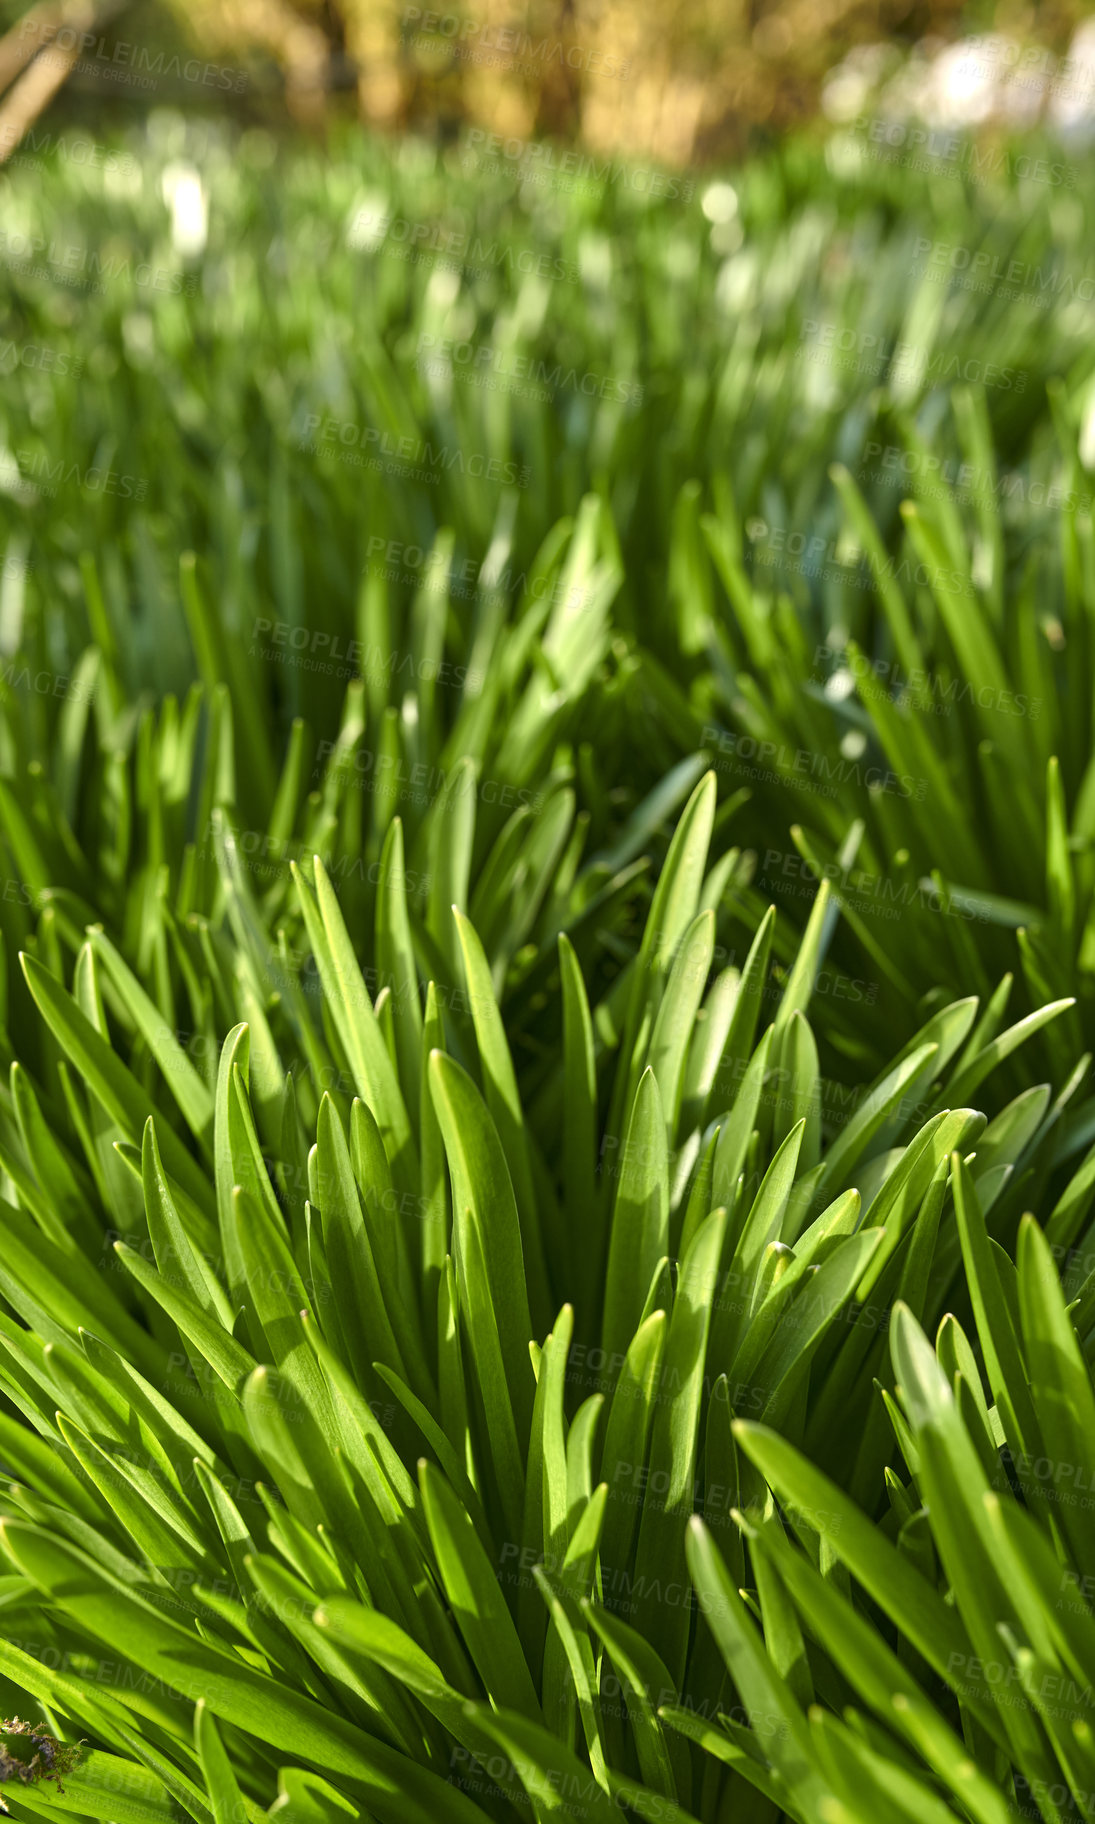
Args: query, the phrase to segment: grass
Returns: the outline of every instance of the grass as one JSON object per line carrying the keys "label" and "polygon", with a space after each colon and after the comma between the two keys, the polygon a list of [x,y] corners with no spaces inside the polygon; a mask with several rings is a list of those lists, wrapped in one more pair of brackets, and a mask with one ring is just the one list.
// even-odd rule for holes
{"label": "grass", "polygon": [[[1091,532],[1086,431],[1091,360],[1080,282],[1091,179],[1031,218],[1026,187],[934,184],[834,149],[824,184],[800,145],[735,176],[745,246],[720,253],[700,201],[659,208],[624,194],[523,199],[419,146],[282,162],[264,138],[198,147],[161,115],[133,171],[93,178],[62,157],[37,188],[14,171],[11,232],[35,230],[53,279],[12,273],[8,340],[21,350],[3,398],[9,537],[0,606],[2,776],[0,1495],[0,1747],[21,1762],[20,1715],[67,1761],[63,1790],[7,1772],[13,1813],[122,1821],[608,1819],[750,1824],[1083,1817],[1095,1788],[1090,1458],[1095,1108],[1091,1093]],[[918,240],[1013,253],[1056,282],[1038,313],[907,273]],[[500,250],[467,279],[360,244],[380,200],[398,222],[467,222]],[[210,246],[189,264],[167,244],[163,166],[195,157],[211,194]],[[461,380],[456,343],[559,364],[553,402]],[[812,323],[920,350],[878,373],[826,366]],[[95,248],[102,290],[74,303],[58,276],[68,246]],[[423,442],[460,454],[434,481],[399,472]],[[547,251],[578,274],[549,288],[520,262]],[[473,453],[517,466],[517,484],[468,472]],[[1010,384],[971,382],[991,346]],[[384,471],[348,462],[369,429]],[[591,401],[584,374],[630,389]]]}

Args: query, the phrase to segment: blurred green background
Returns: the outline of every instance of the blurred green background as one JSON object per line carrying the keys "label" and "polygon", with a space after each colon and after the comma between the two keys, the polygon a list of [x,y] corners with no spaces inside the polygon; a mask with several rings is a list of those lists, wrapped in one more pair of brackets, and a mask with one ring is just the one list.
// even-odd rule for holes
{"label": "blurred green background", "polygon": [[[348,856],[378,857],[393,806],[368,777],[377,755],[431,783],[400,803],[412,867],[429,872],[430,803],[470,729],[505,792],[573,791],[591,852],[614,867],[672,807],[646,797],[674,767],[678,803],[701,749],[712,755],[742,869],[718,942],[736,955],[772,897],[788,916],[781,966],[808,911],[796,844],[811,843],[829,868],[850,840],[869,880],[893,865],[910,894],[932,869],[979,901],[976,947],[962,919],[910,908],[902,974],[872,908],[842,926],[833,952],[867,1001],[831,1012],[831,1047],[865,1080],[927,986],[989,994],[1031,929],[1050,933],[1023,953],[1033,1002],[1079,988],[1095,1036],[1095,925],[1046,910],[1045,807],[1050,756],[1079,846],[1095,840],[1094,704],[1065,685],[1088,665],[1095,597],[1095,170],[1089,148],[1092,88],[1068,13],[824,11],[785,42],[775,9],[704,34],[699,10],[630,37],[578,12],[525,19],[529,42],[460,57],[442,17],[270,10],[180,13],[133,5],[95,24],[44,6],[10,24],[0,128],[0,773],[18,780],[52,855],[117,842],[99,900],[121,921],[138,843],[126,774],[165,695],[231,678],[242,817]],[[848,653],[888,667],[907,611],[940,691],[983,673],[1038,700],[1038,714],[986,708],[972,694],[913,730],[911,758],[895,760],[886,692],[855,691]],[[447,669],[422,709],[403,666],[424,643]],[[59,93],[11,124],[39,69],[61,76],[66,46],[79,52]],[[297,739],[298,799],[271,806],[288,744]],[[0,904],[0,929],[13,949],[27,941],[31,910]],[[976,604],[1000,663],[969,659]],[[576,79],[566,109],[550,116],[547,92],[564,66]],[[536,743],[505,739],[526,692]],[[14,880],[22,826],[0,841],[0,864]],[[541,47],[579,46],[578,70]],[[952,251],[994,281],[971,286]],[[915,774],[915,798],[878,782]],[[149,880],[173,863],[151,843]],[[698,112],[673,102],[694,79]],[[804,752],[838,773],[803,773]]]}

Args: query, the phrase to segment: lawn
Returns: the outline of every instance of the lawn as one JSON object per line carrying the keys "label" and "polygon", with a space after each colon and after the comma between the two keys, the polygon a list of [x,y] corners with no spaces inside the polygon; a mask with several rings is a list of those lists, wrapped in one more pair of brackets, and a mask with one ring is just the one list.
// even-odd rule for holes
{"label": "lawn", "polygon": [[916,150],[861,123],[787,139],[734,170],[698,175],[550,155],[472,130],[447,148],[337,134],[325,153],[162,110],[104,145],[41,125],[7,167],[0,247],[0,1469],[0,1789],[18,1818],[165,1824],[650,1820],[650,1824],[1066,1823],[1095,1809],[1095,1313],[1095,766],[1094,163],[1048,137]]}

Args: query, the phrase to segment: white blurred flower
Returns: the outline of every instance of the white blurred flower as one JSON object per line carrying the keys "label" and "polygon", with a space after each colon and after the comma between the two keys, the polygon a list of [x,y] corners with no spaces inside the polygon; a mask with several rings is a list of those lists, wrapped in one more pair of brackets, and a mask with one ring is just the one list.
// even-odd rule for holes
{"label": "white blurred flower", "polygon": [[1001,34],[989,34],[981,38],[963,40],[944,48],[932,63],[930,100],[935,124],[946,127],[975,126],[989,120],[1003,121],[1017,128],[1033,124],[1042,113],[1048,85],[1046,74],[1020,43]]}
{"label": "white blurred flower", "polygon": [[735,220],[717,222],[712,228],[710,237],[712,249],[719,255],[730,255],[738,251],[744,243],[744,233],[740,221]]}
{"label": "white blurred flower", "polygon": [[738,196],[732,185],[727,182],[721,181],[710,184],[705,190],[701,202],[702,211],[707,220],[714,224],[729,222],[737,216],[739,208]]}
{"label": "white blurred flower", "polygon": [[382,243],[388,231],[391,218],[388,198],[377,192],[369,192],[359,196],[351,213],[346,232],[347,245],[354,249],[372,253]]}
{"label": "white blurred flower", "polygon": [[439,266],[432,270],[426,288],[425,310],[429,313],[443,313],[453,305],[459,295],[461,283],[460,273],[455,267]]}
{"label": "white blurred flower", "polygon": [[933,125],[941,127],[962,127],[979,125],[991,119],[998,110],[1001,87],[1007,76],[1005,41],[993,36],[972,44],[967,39],[944,48],[932,62],[924,93],[925,118]]}
{"label": "white blurred flower", "polygon": [[855,674],[848,667],[840,667],[825,682],[824,695],[829,699],[836,702],[842,702],[848,699],[854,694],[856,686]]}
{"label": "white blurred flower", "polygon": [[716,281],[716,304],[723,313],[733,316],[749,308],[757,292],[759,275],[757,261],[751,249],[743,247],[740,251],[726,258],[720,266]]}
{"label": "white blurred flower", "polygon": [[165,166],[161,181],[162,196],[172,216],[171,235],[174,251],[182,257],[193,257],[203,252],[207,242],[208,220],[206,196],[200,174],[194,166],[184,161],[173,161]]}
{"label": "white blurred flower", "polygon": [[1091,386],[1088,393],[1078,443],[1078,451],[1081,463],[1089,471],[1095,470],[1095,386]]}
{"label": "white blurred flower", "polygon": [[1060,61],[1045,48],[996,32],[947,43],[931,36],[920,41],[895,68],[892,48],[880,45],[858,47],[830,72],[823,87],[822,108],[835,125],[848,125],[871,111],[890,121],[919,120],[933,130],[974,132],[991,123],[1022,130],[1043,119],[1065,139],[1082,144],[1095,140],[1095,20],[1088,19],[1078,28],[1066,60]]}

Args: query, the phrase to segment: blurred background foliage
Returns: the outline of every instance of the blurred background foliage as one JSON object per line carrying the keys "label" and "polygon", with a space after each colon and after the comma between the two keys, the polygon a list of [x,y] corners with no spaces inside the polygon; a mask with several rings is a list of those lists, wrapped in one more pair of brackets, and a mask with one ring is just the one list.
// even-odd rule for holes
{"label": "blurred background foliage", "polygon": [[[1061,67],[1087,10],[1078,0],[965,5],[959,0],[434,0],[101,0],[25,6],[11,0],[0,9],[0,78],[7,80],[35,48],[86,39],[63,88],[63,107],[101,119],[166,101],[194,109],[231,110],[252,124],[296,123],[321,133],[336,121],[355,117],[383,130],[427,130],[444,139],[470,127],[504,135],[579,143],[603,155],[650,158],[670,166],[732,158],[769,136],[817,116],[827,76],[848,54],[877,60],[886,47],[931,58],[966,36],[995,34],[1022,46],[1036,40],[1053,68]],[[194,73],[193,57],[217,63],[213,74]]]}
{"label": "blurred background foliage", "polygon": [[[719,58],[709,53],[703,118],[724,125],[668,145],[652,103],[643,120],[647,172],[687,161],[676,191],[631,181],[623,121],[644,81],[637,63],[612,77],[620,167],[572,176],[552,150],[527,172],[528,146],[592,142],[594,74],[580,69],[580,112],[549,127],[538,90],[524,121],[505,112],[527,76],[461,60],[428,76],[396,14],[392,58],[366,57],[344,16],[238,13],[116,8],[108,21],[46,5],[14,17],[0,47],[0,711],[0,766],[43,829],[121,830],[112,869],[119,918],[131,869],[164,859],[137,834],[142,731],[165,695],[229,675],[246,712],[234,731],[250,833],[317,845],[316,829],[376,861],[391,806],[368,776],[379,755],[397,779],[413,865],[429,874],[427,823],[452,755],[493,716],[487,776],[512,796],[534,780],[515,773],[501,735],[551,615],[582,626],[578,657],[536,662],[542,763],[573,800],[597,866],[629,865],[711,756],[740,871],[717,939],[739,961],[769,899],[786,915],[789,968],[819,871],[856,870],[871,886],[849,904],[833,954],[862,999],[829,1013],[833,1068],[868,1082],[925,991],[991,993],[1010,969],[1033,1005],[1077,992],[1086,1044],[1095,1046],[1095,700],[1074,685],[1095,653],[1095,167],[1083,21],[1059,14],[907,14],[895,36],[867,12],[815,43],[814,118],[796,132],[718,97]],[[447,665],[426,760],[407,663],[426,636]],[[693,41],[682,22],[649,34],[668,70],[685,68]],[[876,885],[904,896],[902,970],[893,961]],[[900,137],[915,118],[955,123],[929,158]],[[0,926],[13,950],[27,941],[31,904],[0,905]],[[485,158],[481,135],[517,119],[517,158]],[[291,741],[301,806],[269,801]],[[940,695],[929,722],[903,680],[924,670]],[[388,69],[385,131],[362,129]],[[741,41],[778,70],[759,18]],[[936,898],[963,892],[963,916],[940,916]],[[752,157],[731,160],[730,133],[753,138]],[[105,766],[81,764],[93,725]],[[0,875],[21,876],[0,841]],[[869,123],[898,126],[893,147]]]}

